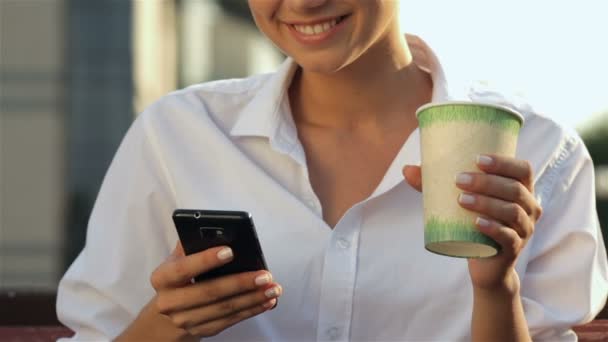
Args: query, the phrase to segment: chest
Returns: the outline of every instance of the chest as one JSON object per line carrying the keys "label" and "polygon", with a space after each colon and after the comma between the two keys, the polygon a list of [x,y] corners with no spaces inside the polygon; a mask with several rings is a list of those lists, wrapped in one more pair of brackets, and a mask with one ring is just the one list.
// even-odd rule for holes
{"label": "chest", "polygon": [[[283,285],[285,292],[277,309],[242,323],[223,333],[224,340],[328,340],[334,337],[344,340],[453,340],[465,334],[469,326],[471,298],[471,289],[461,285],[468,275],[465,262],[451,260],[426,252],[423,247],[422,206],[420,194],[403,185],[349,211],[336,230],[329,230],[312,210],[303,205],[299,186],[303,179],[300,167],[287,156],[271,150],[263,139],[243,139],[238,149],[225,149],[222,158],[193,158],[178,148],[164,151],[163,156],[168,165],[185,165],[189,167],[171,169],[172,181],[181,207],[249,211],[253,216],[267,263],[275,278]],[[351,144],[339,144],[319,138],[314,141],[332,143],[324,145],[305,145],[325,151],[314,154],[320,160],[310,158],[309,169],[317,163],[327,168],[323,175],[337,175],[339,188],[349,192],[349,182],[343,181],[342,173],[358,186],[358,172],[369,172],[365,164],[391,163],[402,144],[395,143],[393,152],[378,153],[389,149],[370,142],[364,143],[348,140]],[[374,168],[378,174],[375,184],[381,181],[387,166]],[[434,329],[424,323],[443,321],[441,329]],[[339,163],[322,157],[344,155]],[[217,146],[202,140],[197,146],[208,148]],[[399,163],[414,161],[410,156],[400,159]],[[408,144],[403,150],[415,150],[418,146]],[[173,231],[170,221],[167,225],[168,231]],[[284,177],[281,182],[277,181],[279,173]],[[208,138],[210,134],[194,136]],[[379,185],[373,184],[370,193]],[[352,170],[357,164],[360,171]],[[165,150],[169,144],[161,144]]]}
{"label": "chest", "polygon": [[302,131],[299,136],[305,151],[310,183],[322,206],[323,219],[333,228],[348,209],[370,196],[380,183],[413,128],[397,132],[392,132],[380,139],[371,139],[354,135],[336,135]]}

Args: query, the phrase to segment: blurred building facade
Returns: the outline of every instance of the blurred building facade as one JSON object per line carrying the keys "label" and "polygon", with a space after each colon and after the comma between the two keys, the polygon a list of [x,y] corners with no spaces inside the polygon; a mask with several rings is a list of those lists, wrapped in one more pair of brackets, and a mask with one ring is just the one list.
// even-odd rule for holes
{"label": "blurred building facade", "polygon": [[0,1],[0,217],[0,287],[22,287],[52,288],[59,271],[64,231],[66,188],[65,177],[67,154],[66,136],[67,130],[65,69],[68,43],[66,35],[67,4],[64,0],[51,1]]}
{"label": "blurred building facade", "polygon": [[67,29],[65,33],[68,41],[67,56],[65,63],[67,83],[67,154],[65,178],[66,206],[63,234],[63,257],[60,263],[60,274],[67,268],[64,260],[73,260],[81,250],[85,235],[85,230],[91,206],[94,201],[106,170],[121,140],[131,123],[133,115],[132,97],[133,98],[132,74],[131,3],[123,1],[78,0],[80,1],[67,1]]}
{"label": "blurred building facade", "polygon": [[[171,0],[155,1],[99,0],[60,0],[38,1],[4,0],[0,6],[0,288],[37,288],[54,290],[62,273],[83,246],[88,218],[104,174],[119,143],[135,115],[167,92],[208,80],[243,76],[273,70],[284,58],[257,30],[250,19],[245,0]],[[607,162],[598,158],[598,205],[608,220],[608,179]]]}
{"label": "blurred building facade", "polygon": [[10,1],[0,2],[0,288],[54,290],[61,275],[83,246],[88,218],[100,185],[114,153],[135,115],[167,92],[196,83],[219,78],[240,77],[272,69],[282,61],[282,55],[257,32],[246,12],[246,3],[229,5],[207,0],[176,0],[152,1],[95,0]]}

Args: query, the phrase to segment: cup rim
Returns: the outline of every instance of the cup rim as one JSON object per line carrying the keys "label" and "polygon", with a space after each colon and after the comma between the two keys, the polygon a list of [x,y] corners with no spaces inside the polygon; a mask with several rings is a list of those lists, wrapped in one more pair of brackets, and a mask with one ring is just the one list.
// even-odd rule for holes
{"label": "cup rim", "polygon": [[437,107],[449,105],[471,105],[491,107],[495,108],[500,109],[516,117],[522,126],[525,120],[522,114],[510,107],[503,105],[498,104],[481,102],[465,101],[442,101],[440,102],[434,102],[428,103],[422,106],[417,109],[415,114],[417,119],[418,119],[420,113],[425,110],[432,107]]}

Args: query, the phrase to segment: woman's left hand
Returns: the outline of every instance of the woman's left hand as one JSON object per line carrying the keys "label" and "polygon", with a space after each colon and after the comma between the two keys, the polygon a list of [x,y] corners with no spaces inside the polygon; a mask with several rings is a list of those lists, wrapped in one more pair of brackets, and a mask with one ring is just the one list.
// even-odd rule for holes
{"label": "woman's left hand", "polygon": [[[503,248],[495,257],[468,260],[470,276],[475,289],[488,291],[499,290],[517,291],[519,287],[519,280],[515,271],[514,267],[518,257],[533,233],[535,224],[542,214],[542,209],[533,194],[533,171],[529,162],[508,157],[495,155],[483,155],[478,157],[477,162],[478,167],[482,172],[468,172],[456,175],[455,179],[457,187],[463,190],[457,201],[464,208],[479,214],[475,223],[480,232],[492,238]],[[420,167],[406,166],[403,171],[405,177],[409,184],[421,191]]]}

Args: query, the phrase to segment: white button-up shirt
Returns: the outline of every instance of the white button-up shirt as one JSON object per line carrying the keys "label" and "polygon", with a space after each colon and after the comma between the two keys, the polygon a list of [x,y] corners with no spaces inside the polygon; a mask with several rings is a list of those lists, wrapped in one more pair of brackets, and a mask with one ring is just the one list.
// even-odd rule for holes
{"label": "white button-up shirt", "polygon": [[[57,307],[60,320],[76,332],[74,340],[99,340],[112,338],[123,331],[155,293],[148,280],[153,270],[168,257],[178,238],[170,215],[175,208],[242,210],[252,213],[270,271],[285,290],[277,308],[236,325],[216,336],[215,340],[272,341],[448,341],[469,339],[473,296],[466,260],[431,254],[423,248],[422,196],[402,180],[401,167],[420,162],[419,131],[412,132],[372,195],[349,209],[332,230],[322,219],[322,207],[310,184],[305,155],[290,112],[287,90],[296,66],[290,58],[276,72],[244,79],[226,80],[197,85],[165,96],[138,117],[124,139],[105,178],[89,222],[86,246],[60,282]],[[595,209],[593,166],[588,152],[578,136],[533,111],[529,105],[514,102],[501,93],[475,83],[471,86],[450,88],[435,54],[417,37],[407,37],[417,65],[430,72],[434,83],[433,101],[452,100],[481,101],[509,105],[525,115],[525,121],[518,141],[517,158],[529,160],[535,172],[536,195],[545,211],[515,267],[520,277],[523,306],[531,333],[537,340],[572,341],[576,339],[570,327],[590,320],[604,305],[608,290],[606,253]]]}

